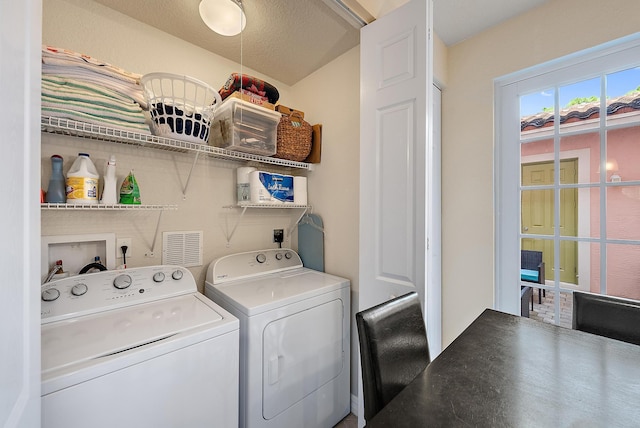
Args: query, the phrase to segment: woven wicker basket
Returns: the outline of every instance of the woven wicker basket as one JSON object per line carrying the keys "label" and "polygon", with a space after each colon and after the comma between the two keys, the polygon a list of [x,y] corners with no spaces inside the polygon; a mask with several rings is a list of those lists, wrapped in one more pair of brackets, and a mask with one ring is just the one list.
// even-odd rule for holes
{"label": "woven wicker basket", "polygon": [[295,161],[304,161],[311,151],[312,139],[312,126],[302,118],[302,115],[295,111],[290,114],[283,114],[277,128],[277,151],[274,156],[280,158]]}

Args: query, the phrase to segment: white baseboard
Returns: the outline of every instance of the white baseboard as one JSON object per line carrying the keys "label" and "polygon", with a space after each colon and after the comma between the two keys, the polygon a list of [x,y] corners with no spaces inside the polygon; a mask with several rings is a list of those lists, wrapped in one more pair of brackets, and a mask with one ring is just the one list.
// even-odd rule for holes
{"label": "white baseboard", "polygon": [[352,394],[351,395],[351,413],[357,416],[358,414],[358,397]]}

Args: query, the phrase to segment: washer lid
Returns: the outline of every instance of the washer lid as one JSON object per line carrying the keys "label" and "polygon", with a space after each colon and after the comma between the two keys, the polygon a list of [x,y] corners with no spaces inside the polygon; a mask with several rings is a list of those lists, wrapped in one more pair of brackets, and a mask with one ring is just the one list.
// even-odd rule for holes
{"label": "washer lid", "polygon": [[90,315],[42,325],[41,333],[42,377],[53,371],[92,360],[99,361],[103,358],[165,339],[176,340],[179,334],[213,327],[219,324],[226,324],[226,320],[210,305],[195,294],[186,295]]}
{"label": "washer lid", "polygon": [[305,268],[297,269],[275,273],[254,278],[213,285],[207,281],[206,287],[215,294],[219,295],[247,316],[254,315],[349,286],[349,280],[332,275]]}

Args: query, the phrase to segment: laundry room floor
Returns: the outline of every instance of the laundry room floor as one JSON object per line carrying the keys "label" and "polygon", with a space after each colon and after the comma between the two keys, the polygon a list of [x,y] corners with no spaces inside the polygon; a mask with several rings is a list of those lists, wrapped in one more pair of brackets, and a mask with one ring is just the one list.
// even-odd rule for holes
{"label": "laundry room floor", "polygon": [[357,428],[357,416],[351,413],[348,415],[333,428]]}

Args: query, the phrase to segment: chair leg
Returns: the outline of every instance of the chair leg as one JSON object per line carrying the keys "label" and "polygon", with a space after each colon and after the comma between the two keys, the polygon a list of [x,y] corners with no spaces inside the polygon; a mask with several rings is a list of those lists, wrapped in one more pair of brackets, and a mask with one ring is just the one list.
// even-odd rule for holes
{"label": "chair leg", "polygon": [[533,311],[534,301],[533,291],[531,294],[531,311]]}
{"label": "chair leg", "polygon": [[542,292],[543,290],[539,288],[538,291],[539,297],[538,301],[539,299],[539,304],[541,304],[542,294]]}

